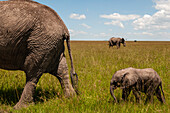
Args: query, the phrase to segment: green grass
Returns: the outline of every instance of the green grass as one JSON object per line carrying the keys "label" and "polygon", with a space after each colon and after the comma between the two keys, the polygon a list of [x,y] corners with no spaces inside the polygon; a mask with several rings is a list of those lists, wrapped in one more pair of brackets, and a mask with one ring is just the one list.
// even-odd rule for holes
{"label": "green grass", "polygon": [[[37,86],[36,92],[35,96],[36,104],[27,108],[24,108],[20,110],[13,110],[12,107],[16,104],[20,97],[25,83],[25,76],[24,72],[20,71],[14,71],[0,70],[0,112],[21,112],[25,113],[36,112],[46,113],[50,112],[54,113],[58,112],[71,113],[79,112],[80,113],[94,113],[98,112],[102,113],[117,112],[143,113],[147,112],[170,113],[170,84],[169,86],[170,78],[170,42],[127,42],[127,47],[121,46],[120,50],[115,47],[109,49],[107,43],[108,42],[92,42],[84,41],[86,42],[73,41],[71,43],[72,53],[74,60],[74,64],[77,72],[79,76],[79,89],[82,95],[72,98],[68,99],[64,98],[63,93],[58,80],[53,76],[49,74],[44,74],[41,78]],[[166,101],[166,105],[161,105],[155,96],[153,101],[155,102],[144,105],[145,96],[146,95],[142,94],[142,101],[140,105],[135,102],[135,97],[131,94],[127,103],[121,100],[121,90],[119,89],[115,90],[115,95],[121,103],[115,104],[113,103],[113,99],[111,96],[109,91],[110,81],[114,72],[120,69],[127,68],[127,67],[142,68],[153,68],[160,76],[163,82],[163,88],[165,95]],[[70,63],[68,54],[66,49],[67,62],[70,69]]]}

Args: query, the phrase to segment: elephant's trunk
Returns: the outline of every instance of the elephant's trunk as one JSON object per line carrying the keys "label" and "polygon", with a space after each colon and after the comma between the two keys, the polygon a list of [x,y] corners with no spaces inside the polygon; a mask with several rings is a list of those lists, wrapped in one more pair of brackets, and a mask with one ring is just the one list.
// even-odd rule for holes
{"label": "elephant's trunk", "polygon": [[126,44],[126,43],[124,43],[123,45],[125,48]]}
{"label": "elephant's trunk", "polygon": [[113,86],[110,86],[110,92],[116,103],[117,103],[117,100],[114,94],[114,89],[117,89]]}

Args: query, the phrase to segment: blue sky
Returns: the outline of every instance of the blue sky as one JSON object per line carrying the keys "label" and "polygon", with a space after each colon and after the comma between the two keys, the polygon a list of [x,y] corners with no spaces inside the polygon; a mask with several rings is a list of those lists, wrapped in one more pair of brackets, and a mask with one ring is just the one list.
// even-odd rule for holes
{"label": "blue sky", "polygon": [[61,17],[68,28],[70,32],[71,36],[71,40],[107,40],[112,37],[123,37],[127,40],[139,40],[144,41],[142,40],[151,41],[170,41],[170,0],[49,0],[34,0],[50,7],[56,11]]}

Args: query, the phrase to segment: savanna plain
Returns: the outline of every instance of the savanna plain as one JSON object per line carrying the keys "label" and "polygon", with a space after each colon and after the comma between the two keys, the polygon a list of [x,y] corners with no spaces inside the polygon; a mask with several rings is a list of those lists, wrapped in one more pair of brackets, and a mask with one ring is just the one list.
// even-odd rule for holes
{"label": "savanna plain", "polygon": [[[74,65],[77,73],[79,76],[79,87],[80,95],[74,97],[69,99],[64,97],[60,84],[57,78],[49,74],[44,74],[39,81],[36,89],[35,96],[35,105],[32,105],[27,108],[25,108],[18,110],[13,110],[13,106],[17,103],[20,97],[26,81],[25,73],[21,71],[14,71],[4,70],[0,69],[0,112],[8,112],[35,113],[79,113],[111,113],[118,112],[143,113],[147,112],[154,113],[152,112],[161,113],[170,113],[170,53],[170,41],[164,42],[165,41],[158,42],[150,41],[146,42],[142,41],[134,42],[126,41],[126,47],[121,46],[120,50],[115,47],[111,48],[108,47],[108,41],[72,41],[71,44],[72,53],[74,61]],[[126,103],[121,98],[121,89],[114,90],[115,95],[119,101],[119,103],[114,103],[109,91],[110,83],[112,76],[116,71],[127,67],[142,68],[152,68],[158,73],[162,80],[163,84],[163,88],[165,96],[166,104],[162,105],[155,96],[153,103],[143,104],[146,97],[142,92],[141,97],[141,104],[136,103],[134,95],[131,93]],[[67,50],[66,48],[67,63],[70,71],[70,62]]]}

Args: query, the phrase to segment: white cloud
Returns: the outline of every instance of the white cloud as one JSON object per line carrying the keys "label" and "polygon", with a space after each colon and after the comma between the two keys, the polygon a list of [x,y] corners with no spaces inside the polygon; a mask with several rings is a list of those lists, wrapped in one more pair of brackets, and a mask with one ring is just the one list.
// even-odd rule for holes
{"label": "white cloud", "polygon": [[76,19],[81,20],[82,19],[86,19],[86,17],[83,13],[82,15],[79,14],[74,13],[70,15],[71,20],[72,19]]}
{"label": "white cloud", "polygon": [[153,33],[147,32],[142,32],[138,33],[134,32],[133,33],[129,32],[126,34],[131,35],[144,35],[153,36]]}
{"label": "white cloud", "polygon": [[169,10],[170,12],[170,1],[168,0],[155,0],[156,3],[155,8],[158,10],[167,10],[165,11]]}
{"label": "white cloud", "polygon": [[140,17],[139,15],[121,15],[118,13],[114,13],[109,15],[103,14],[105,15],[100,15],[101,18],[111,19],[116,20],[125,21],[132,20],[136,19]]}
{"label": "white cloud", "polygon": [[84,23],[83,23],[81,24],[80,25],[88,29],[90,29],[92,27]]}
{"label": "white cloud", "polygon": [[92,34],[93,37],[100,38],[106,38],[110,36],[110,34],[107,34],[103,32],[96,34]]}
{"label": "white cloud", "polygon": [[72,29],[68,29],[70,33],[73,33],[75,31]]}
{"label": "white cloud", "polygon": [[122,22],[118,21],[112,21],[110,22],[106,22],[103,24],[107,25],[111,25],[118,26],[122,28],[124,28],[124,26]]}
{"label": "white cloud", "polygon": [[72,29],[69,29],[69,31],[71,35],[72,36],[76,36],[81,34],[82,35],[86,35],[87,33],[88,32],[80,31],[76,31]]}
{"label": "white cloud", "polygon": [[155,3],[156,3],[155,8],[155,9],[159,10],[157,12],[152,15],[147,15],[147,14],[143,16],[144,17],[138,19],[133,22],[133,23],[135,30],[144,29],[154,30],[169,29],[170,27],[170,0],[156,0]]}
{"label": "white cloud", "polygon": [[162,32],[158,32],[154,34],[155,36],[164,38],[165,39],[170,41],[170,32],[164,32],[166,31]]}
{"label": "white cloud", "polygon": [[122,28],[124,28],[124,26],[122,22],[123,21],[135,20],[136,19],[140,17],[139,15],[131,15],[133,14],[129,15],[121,15],[118,13],[114,13],[109,15],[103,14],[105,15],[100,15],[101,18],[112,19],[112,21],[110,22],[106,22],[103,24],[107,25],[111,25],[118,26]]}
{"label": "white cloud", "polygon": [[153,36],[153,34],[149,32],[142,32],[143,35],[146,35]]}
{"label": "white cloud", "polygon": [[169,37],[166,37],[170,39],[170,35],[170,33],[168,32],[159,32],[156,34],[164,36],[169,36]]}

